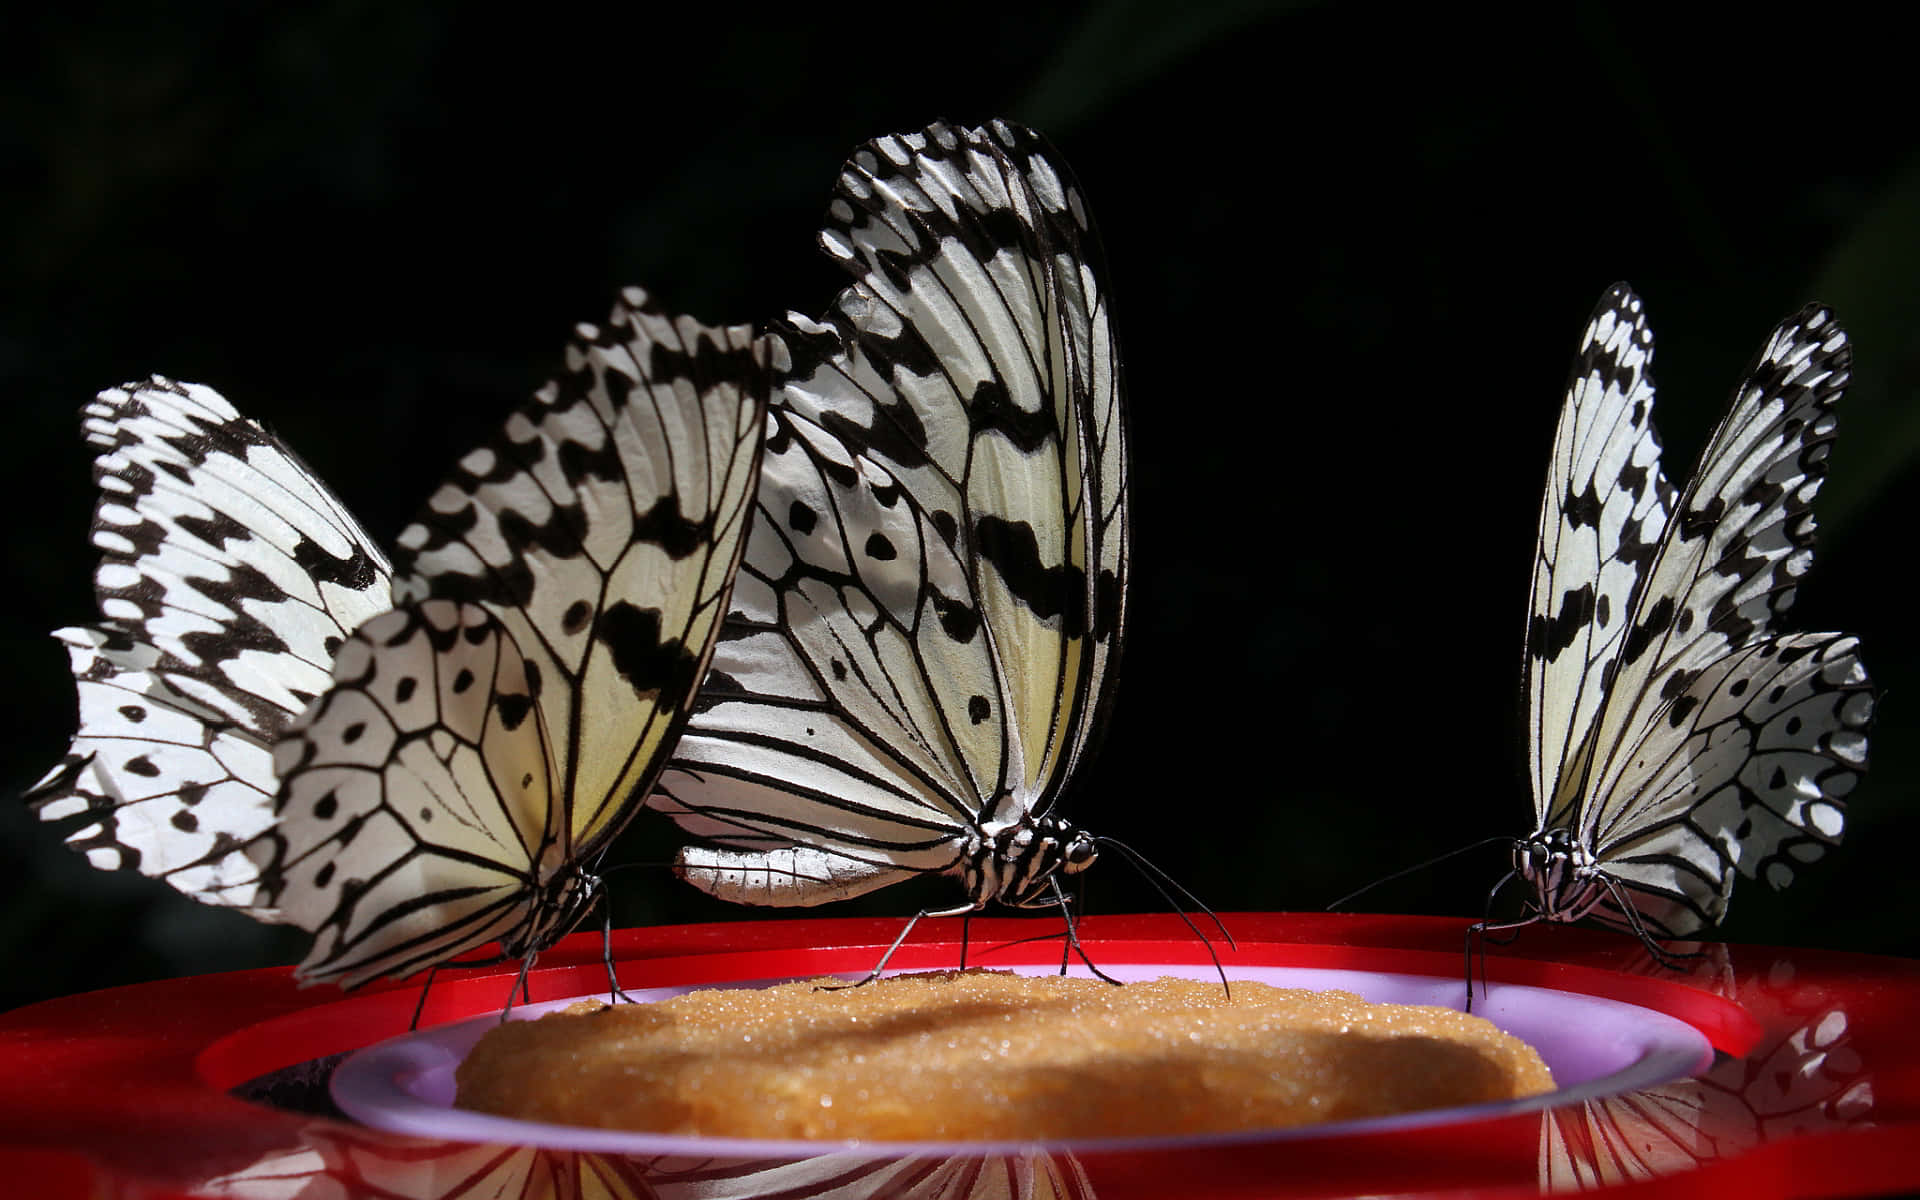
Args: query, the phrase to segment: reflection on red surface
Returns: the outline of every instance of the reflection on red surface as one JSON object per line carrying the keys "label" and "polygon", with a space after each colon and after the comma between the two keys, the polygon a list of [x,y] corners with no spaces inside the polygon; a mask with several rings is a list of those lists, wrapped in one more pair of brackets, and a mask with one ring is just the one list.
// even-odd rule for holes
{"label": "reflection on red surface", "polygon": [[794,1200],[1089,1200],[1094,1195],[1073,1157],[1035,1152],[1018,1156],[910,1156],[878,1159],[856,1154],[827,1154],[800,1160],[675,1157],[627,1158],[524,1147],[464,1146],[427,1142],[331,1123],[317,1123],[304,1134],[301,1147],[272,1154],[242,1171],[198,1185],[197,1194],[245,1200],[363,1200],[589,1200],[758,1200],[769,1196]]}
{"label": "reflection on red surface", "polygon": [[1851,1044],[1846,1004],[1833,988],[1799,981],[1792,960],[1751,952],[1767,964],[1736,982],[1730,959],[1750,952],[1713,947],[1726,970],[1722,993],[1762,1017],[1767,1033],[1745,1058],[1723,1056],[1705,1076],[1551,1111],[1543,1122],[1540,1162],[1542,1191],[1580,1191],[1685,1172],[1799,1136],[1864,1127],[1874,1107],[1873,1083],[1864,1060]]}
{"label": "reflection on red surface", "polygon": [[[1492,979],[1589,992],[1648,1005],[1697,1024],[1726,1056],[1705,1078],[1550,1111],[1405,1130],[1297,1141],[1217,1140],[1189,1148],[1017,1156],[890,1157],[883,1150],[842,1148],[801,1160],[627,1159],[396,1139],[343,1123],[247,1104],[226,1090],[251,1078],[402,1032],[418,993],[408,984],[377,985],[353,996],[295,988],[284,969],[178,980],[64,998],[0,1016],[0,1043],[10,1069],[0,1084],[0,1169],[17,1194],[42,1196],[473,1197],[665,1196],[1000,1197],[1180,1195],[1289,1196],[1469,1190],[1514,1195],[1626,1185],[1636,1194],[1838,1195],[1920,1187],[1920,1049],[1910,1014],[1920,1011],[1920,962],[1815,951],[1706,947],[1689,972],[1651,971],[1632,940],[1570,928],[1538,929],[1487,961]],[[622,983],[637,986],[791,976],[846,969],[892,939],[894,921],[800,920],[626,931],[615,936]],[[1457,975],[1465,921],[1348,914],[1232,916],[1240,962]],[[1172,915],[1088,919],[1084,931],[1097,961],[1203,963],[1205,953]],[[601,979],[597,934],[570,938],[543,957],[532,981],[534,1000],[593,991]],[[498,1005],[503,967],[435,984],[426,1022],[456,1020]],[[922,931],[897,964],[910,970],[954,965],[958,922]],[[975,921],[973,943],[1013,941],[1038,927],[1024,920]],[[986,962],[1042,961],[1015,949]]]}

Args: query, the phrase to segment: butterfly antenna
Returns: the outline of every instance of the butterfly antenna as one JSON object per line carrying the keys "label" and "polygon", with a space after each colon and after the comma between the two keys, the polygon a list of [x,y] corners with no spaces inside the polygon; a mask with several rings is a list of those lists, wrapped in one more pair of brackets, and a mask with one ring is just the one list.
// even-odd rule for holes
{"label": "butterfly antenna", "polygon": [[[1222,920],[1203,902],[1176,879],[1141,853],[1117,839],[1106,837],[1096,838],[1097,844],[1111,846],[1120,851],[1135,864],[1176,911],[1189,908],[1202,912],[1216,927],[1231,949],[1237,950],[1237,944]],[[1205,935],[1194,929],[1197,936],[1206,941]],[[1189,929],[1194,924],[1188,920]],[[1175,894],[1169,895],[1168,888]]]}
{"label": "butterfly antenna", "polygon": [[1336,911],[1354,899],[1378,887],[1433,866],[1448,859],[1491,844],[1504,842],[1510,844],[1515,840],[1503,835],[1496,835],[1468,845],[1451,850],[1373,881],[1327,905],[1325,911]]}
{"label": "butterfly antenna", "polygon": [[1169,887],[1177,890],[1187,904],[1197,908],[1212,920],[1231,948],[1237,951],[1237,946],[1221,919],[1169,875],[1128,846],[1113,839],[1100,838],[1099,843],[1112,845],[1142,869],[1142,874],[1160,893],[1170,907],[1207,950],[1229,1000],[1231,996],[1230,984],[1218,955],[1207,935],[1191,918],[1180,901],[1169,891]]}

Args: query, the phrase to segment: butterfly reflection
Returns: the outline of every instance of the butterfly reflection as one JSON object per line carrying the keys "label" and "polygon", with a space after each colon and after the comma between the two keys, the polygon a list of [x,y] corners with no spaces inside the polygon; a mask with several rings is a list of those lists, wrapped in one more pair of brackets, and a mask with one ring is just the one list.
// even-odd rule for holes
{"label": "butterfly reflection", "polygon": [[275,1151],[242,1170],[197,1184],[192,1194],[258,1200],[572,1200],[730,1200],[772,1196],[796,1200],[1092,1200],[1093,1192],[1079,1164],[1070,1155],[935,1155],[876,1158],[846,1151],[802,1159],[671,1156],[630,1157],[525,1147],[478,1145],[408,1138],[333,1122],[315,1122],[303,1131],[299,1147]]}
{"label": "butterfly reflection", "polygon": [[[1737,987],[1714,988],[1752,1010],[1774,1009],[1763,1022],[1771,1032],[1744,1058],[1723,1057],[1700,1077],[1548,1111],[1543,1117],[1539,1155],[1539,1182],[1544,1192],[1583,1191],[1678,1173],[1787,1137],[1844,1127],[1866,1127],[1874,1105],[1873,1085],[1859,1054],[1850,1045],[1847,1013],[1824,988],[1798,985],[1790,963],[1780,962]],[[1703,959],[1696,983],[1727,970],[1724,947],[1717,960]]]}

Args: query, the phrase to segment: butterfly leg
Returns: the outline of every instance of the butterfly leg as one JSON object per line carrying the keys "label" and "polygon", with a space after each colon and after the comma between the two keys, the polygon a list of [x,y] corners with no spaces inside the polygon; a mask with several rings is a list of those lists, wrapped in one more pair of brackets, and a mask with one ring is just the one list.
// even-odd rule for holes
{"label": "butterfly leg", "polygon": [[619,986],[611,949],[611,907],[610,903],[603,906],[602,942],[603,946],[603,964],[606,971],[609,990],[609,1003],[616,1003],[623,1000],[629,1003],[636,1002]]}
{"label": "butterfly leg", "polygon": [[[1477,938],[1481,944],[1481,988],[1484,997],[1486,988],[1484,944],[1489,934],[1515,931],[1538,920],[1538,915],[1528,916],[1514,922],[1495,923],[1490,915],[1500,892],[1518,876],[1517,870],[1509,870],[1489,891],[1481,920],[1467,927],[1465,941],[1465,965],[1466,997],[1464,1012],[1472,1012],[1474,947]],[[1513,940],[1509,937],[1506,941],[1495,941],[1497,945]]]}
{"label": "butterfly leg", "polygon": [[821,985],[820,990],[842,990],[846,988],[863,986],[879,978],[894,955],[920,921],[925,918],[942,918],[958,916],[966,917],[977,911],[977,906],[970,904],[943,910],[921,910],[912,917],[874,967],[861,979],[848,984],[832,985]]}
{"label": "butterfly leg", "polygon": [[[1063,977],[1067,974],[1071,951],[1075,948],[1077,940],[1074,935],[1075,923],[1075,915],[1069,899],[1059,885],[1057,876],[1049,880],[1054,901],[1059,908],[1066,928],[1066,935],[1063,941],[1061,962],[1058,974]],[[1080,898],[1077,891],[1072,899]]]}
{"label": "butterfly leg", "polygon": [[423,985],[408,1027],[409,1032],[417,1031],[427,997],[434,979],[440,967],[439,963],[429,969],[426,980]]}
{"label": "butterfly leg", "polygon": [[1466,941],[1466,970],[1467,992],[1465,1012],[1472,1012],[1474,945],[1477,938],[1481,942],[1480,965],[1480,986],[1483,999],[1486,995],[1488,983],[1485,964],[1486,957],[1484,949],[1485,943],[1490,940],[1496,945],[1506,945],[1515,939],[1511,936],[1503,939],[1492,939],[1487,935],[1516,931],[1541,919],[1536,916],[1529,916],[1513,922],[1500,923],[1478,922],[1468,927]]}
{"label": "butterfly leg", "polygon": [[1048,881],[1066,927],[1066,945],[1063,949],[1063,962],[1061,972],[1064,976],[1066,968],[1066,956],[1069,949],[1081,959],[1095,977],[1111,984],[1118,985],[1122,982],[1102,971],[1087,954],[1078,936],[1076,919],[1056,877]]}
{"label": "butterfly leg", "polygon": [[500,1024],[506,1023],[515,1004],[514,995],[519,992],[521,1004],[531,1003],[529,975],[538,954],[530,952],[522,958],[521,965],[513,984],[509,990],[506,1003],[501,1012]]}
{"label": "butterfly leg", "polygon": [[1624,915],[1631,930],[1657,964],[1668,970],[1680,971],[1684,969],[1683,959],[1696,959],[1704,956],[1703,949],[1689,952],[1670,951],[1658,942],[1644,924],[1636,907],[1627,899],[1619,883],[1609,876],[1601,876],[1612,900]]}

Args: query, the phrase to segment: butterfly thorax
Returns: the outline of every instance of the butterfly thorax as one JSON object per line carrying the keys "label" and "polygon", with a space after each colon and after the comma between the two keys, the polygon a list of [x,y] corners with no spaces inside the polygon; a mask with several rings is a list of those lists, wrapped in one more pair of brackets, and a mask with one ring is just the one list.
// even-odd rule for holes
{"label": "butterfly thorax", "polygon": [[499,939],[503,952],[510,957],[522,958],[545,949],[573,928],[595,901],[601,888],[601,879],[574,862],[554,871],[542,871],[543,880],[534,890],[525,921]]}
{"label": "butterfly thorax", "polygon": [[1057,874],[1075,875],[1088,867],[1098,858],[1094,840],[1088,833],[1054,817],[1025,817],[1006,823],[988,822],[969,834],[962,866],[965,888],[976,909],[996,900],[1014,907],[1034,907],[1051,903],[1050,885]]}
{"label": "butterfly thorax", "polygon": [[1555,827],[1538,831],[1513,845],[1513,860],[1516,872],[1534,888],[1535,904],[1542,919],[1561,922],[1580,920],[1608,896],[1606,883],[1591,850],[1565,828]]}

